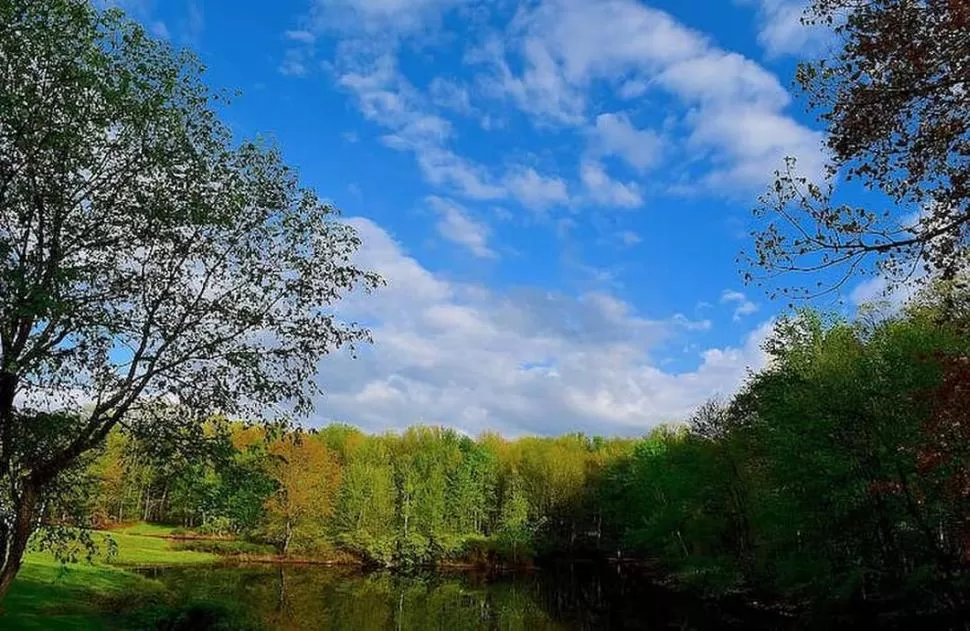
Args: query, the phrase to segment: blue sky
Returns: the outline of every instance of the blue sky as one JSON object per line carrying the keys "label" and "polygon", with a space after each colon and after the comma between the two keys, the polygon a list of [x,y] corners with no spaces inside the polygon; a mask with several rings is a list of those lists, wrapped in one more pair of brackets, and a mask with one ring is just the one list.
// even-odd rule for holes
{"label": "blue sky", "polygon": [[508,434],[576,432],[639,434],[660,422],[682,418],[709,395],[733,393],[748,370],[763,365],[760,344],[783,305],[742,284],[734,258],[749,245],[750,208],[786,155],[796,155],[803,173],[818,174],[824,161],[820,132],[789,87],[796,62],[824,45],[824,34],[798,26],[800,0],[743,0],[712,2],[609,0],[286,0],[270,3],[253,0],[126,0],[121,4],[155,34],[196,50],[208,68],[209,84],[242,91],[224,115],[236,134],[273,137],[308,184],[339,206],[365,239],[359,262],[383,272],[390,286],[371,297],[354,297],[340,306],[342,315],[372,323],[376,344],[355,361],[339,355],[322,362],[320,380],[328,394],[318,402],[314,425],[336,418],[374,431],[422,422],[448,424],[473,434],[490,427]]}

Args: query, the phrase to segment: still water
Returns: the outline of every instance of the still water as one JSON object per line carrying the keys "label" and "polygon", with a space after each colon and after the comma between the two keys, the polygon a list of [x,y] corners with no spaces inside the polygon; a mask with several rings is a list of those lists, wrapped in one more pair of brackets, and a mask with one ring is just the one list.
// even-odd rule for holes
{"label": "still water", "polygon": [[605,566],[564,564],[539,571],[488,579],[469,573],[436,573],[405,575],[383,572],[367,573],[352,569],[315,566],[265,566],[155,569],[149,573],[169,586],[185,602],[204,600],[233,603],[266,629],[292,630],[311,629],[358,630],[537,630],[785,628],[774,620],[753,618],[751,612],[734,614],[658,587],[634,571]]}

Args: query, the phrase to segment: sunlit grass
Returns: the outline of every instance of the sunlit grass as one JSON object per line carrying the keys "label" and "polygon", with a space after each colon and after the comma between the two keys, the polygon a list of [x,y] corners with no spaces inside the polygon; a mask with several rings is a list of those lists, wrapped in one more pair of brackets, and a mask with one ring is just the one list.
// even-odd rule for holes
{"label": "sunlit grass", "polygon": [[122,533],[130,535],[138,535],[154,537],[168,537],[176,535],[179,529],[174,526],[141,522],[134,523],[111,529],[110,533]]}
{"label": "sunlit grass", "polygon": [[[139,525],[132,528],[108,533],[94,532],[94,539],[98,544],[99,552],[91,561],[63,564],[48,552],[33,551],[27,554],[22,568],[3,604],[3,613],[0,617],[0,629],[113,629],[111,612],[119,612],[164,600],[164,589],[161,584],[123,568],[136,566],[205,564],[219,559],[215,554],[176,549],[174,542],[158,537],[162,532],[170,532],[171,528]],[[107,536],[116,544],[116,555],[108,556]],[[150,532],[156,536],[144,536]]]}
{"label": "sunlit grass", "polygon": [[[95,539],[101,543],[109,536],[117,545],[117,554],[106,561],[113,565],[127,566],[200,564],[216,561],[219,557],[208,553],[178,549],[175,542],[156,536],[148,536],[126,532],[113,531],[109,533],[95,533]],[[101,549],[106,549],[107,545],[101,545]]]}
{"label": "sunlit grass", "polygon": [[3,605],[5,613],[0,619],[0,626],[4,629],[96,629],[107,628],[102,612],[110,601],[128,597],[134,602],[142,602],[161,597],[163,589],[159,583],[125,570],[98,563],[63,564],[48,555],[32,553],[25,562]]}

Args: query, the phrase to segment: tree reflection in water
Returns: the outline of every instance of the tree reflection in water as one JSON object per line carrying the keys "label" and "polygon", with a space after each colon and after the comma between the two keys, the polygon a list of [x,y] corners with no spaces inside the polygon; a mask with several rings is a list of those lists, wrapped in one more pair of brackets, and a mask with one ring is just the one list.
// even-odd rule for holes
{"label": "tree reflection in water", "polygon": [[404,630],[438,629],[448,631],[498,629],[507,630],[642,629],[785,628],[769,620],[741,619],[655,586],[638,574],[594,565],[562,564],[540,571],[489,579],[472,573],[433,573],[403,575],[386,572],[365,573],[355,569],[314,566],[169,568],[153,572],[154,577],[169,586],[180,602],[207,601],[234,602],[245,611],[247,617],[269,629]]}

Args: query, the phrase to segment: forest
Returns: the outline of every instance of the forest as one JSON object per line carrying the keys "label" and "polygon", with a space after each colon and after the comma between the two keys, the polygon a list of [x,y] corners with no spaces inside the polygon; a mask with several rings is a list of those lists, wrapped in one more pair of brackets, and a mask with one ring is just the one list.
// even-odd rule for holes
{"label": "forest", "polygon": [[[768,605],[771,612],[871,611],[967,615],[970,574],[970,3],[953,0],[812,0],[801,25],[825,31],[830,47],[798,63],[793,78],[824,160],[812,177],[798,173],[796,155],[763,166],[770,182],[752,210],[750,239],[738,257],[744,282],[790,304],[775,304],[763,357],[737,390],[634,437],[468,435],[442,424],[369,434],[347,423],[316,427],[326,386],[318,380],[326,356],[372,343],[375,317],[342,318],[341,300],[365,302],[388,283],[379,269],[369,269],[358,229],[285,162],[283,149],[264,137],[240,138],[228,94],[209,86],[201,60],[107,2],[84,0],[0,0],[0,604],[26,629],[64,614],[92,627],[147,628],[122,616],[182,616],[182,601],[158,580],[135,571],[188,565],[196,592],[222,559],[276,563],[278,601],[285,610],[287,567],[317,563],[382,570],[356,576],[356,588],[378,590],[386,628],[401,628],[407,572],[477,568],[498,572],[594,560],[618,575],[625,567],[645,570],[631,582],[672,587],[650,607],[679,592]],[[791,98],[772,74],[740,54],[725,53],[685,28],[694,55],[669,67],[715,78],[720,64],[736,66],[784,108]],[[456,602],[469,628],[497,628],[482,612],[496,602],[482,589],[468,614],[464,587],[419,580],[415,591]],[[758,125],[767,136],[794,126],[769,111]],[[543,608],[507,586],[497,590],[522,611]],[[864,284],[882,289],[881,298],[866,305],[847,295]],[[247,569],[238,582],[246,590],[267,575]],[[590,5],[645,11],[639,2]],[[383,137],[395,149],[412,141],[404,135]],[[733,95],[751,86],[706,86]],[[398,95],[376,91],[374,101],[395,102]],[[206,628],[162,621],[155,628]],[[316,34],[287,32],[308,45]],[[724,232],[734,216],[710,221]],[[598,579],[587,584],[604,601]]]}
{"label": "forest", "polygon": [[83,469],[77,504],[94,527],[138,519],[182,526],[188,531],[272,545],[279,554],[399,567],[449,564],[526,565],[545,557],[636,559],[655,564],[692,586],[715,594],[750,588],[817,607],[861,601],[885,604],[897,601],[934,608],[964,605],[970,542],[970,423],[969,304],[965,293],[940,284],[898,315],[882,315],[874,308],[854,321],[806,311],[779,323],[768,345],[769,367],[751,377],[743,390],[730,400],[709,402],[684,422],[665,424],[638,440],[572,435],[507,439],[488,433],[473,439],[446,428],[417,426],[403,432],[369,435],[345,424],[304,431],[270,431],[245,424],[212,421],[192,444],[207,447],[192,457],[181,456],[164,441],[133,440],[117,431]]}

